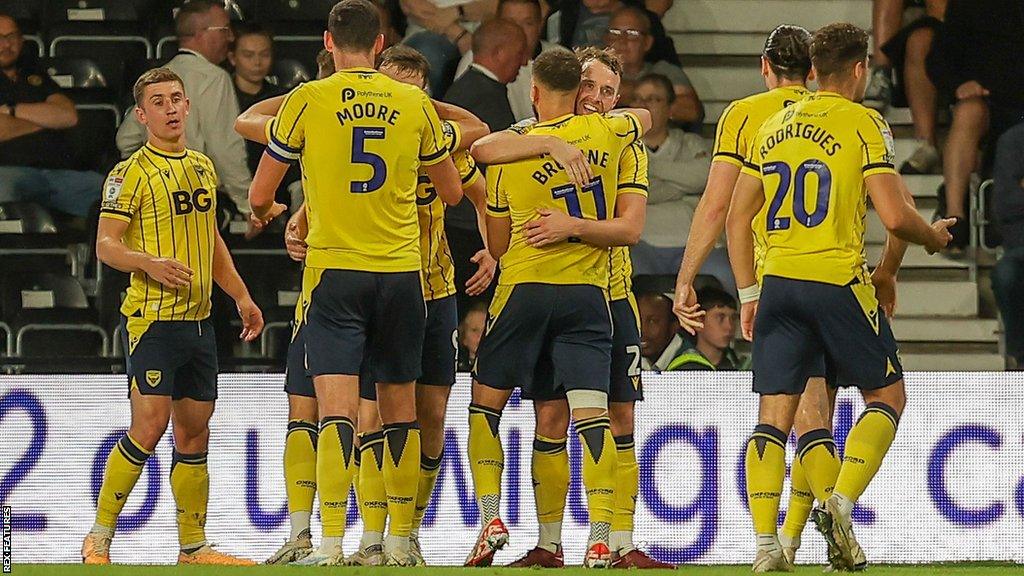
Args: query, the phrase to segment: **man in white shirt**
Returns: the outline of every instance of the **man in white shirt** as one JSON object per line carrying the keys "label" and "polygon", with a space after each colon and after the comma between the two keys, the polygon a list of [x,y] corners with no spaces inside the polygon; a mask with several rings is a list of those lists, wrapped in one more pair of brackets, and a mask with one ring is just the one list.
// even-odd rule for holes
{"label": "man in white shirt", "polygon": [[[530,93],[533,59],[542,52],[551,49],[563,49],[557,44],[540,39],[544,22],[540,0],[500,0],[497,11],[497,17],[514,22],[522,28],[526,38],[528,61],[521,67],[515,80],[507,85],[509,103],[516,122],[529,118],[534,116]],[[460,77],[469,69],[473,62],[473,51],[469,50],[462,56],[455,74],[456,79]]]}
{"label": "man in white shirt", "polygon": [[[241,213],[249,215],[248,190],[252,177],[247,165],[245,143],[232,127],[239,113],[231,76],[218,65],[225,61],[233,38],[229,17],[222,3],[206,0],[193,0],[180,8],[175,19],[175,28],[180,48],[178,54],[165,65],[181,77],[191,101],[191,110],[186,121],[186,136],[191,148],[208,155],[213,162],[221,184]],[[133,114],[128,114],[117,133],[116,143],[123,157],[127,157],[142,146],[145,140],[145,128],[135,119]]]}

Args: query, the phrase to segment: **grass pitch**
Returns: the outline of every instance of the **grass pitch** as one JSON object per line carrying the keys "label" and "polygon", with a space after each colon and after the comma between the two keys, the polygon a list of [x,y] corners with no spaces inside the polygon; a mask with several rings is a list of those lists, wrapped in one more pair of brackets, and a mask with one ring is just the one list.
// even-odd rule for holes
{"label": "grass pitch", "polygon": [[[344,567],[317,568],[278,566],[231,567],[117,565],[113,566],[89,566],[62,564],[36,565],[14,565],[12,573],[19,576],[210,576],[218,575],[259,576],[281,575],[308,576],[346,575],[355,576],[536,576],[539,571],[530,569],[438,567],[424,568],[378,568]],[[866,576],[987,576],[1024,575],[1024,566],[1005,563],[957,563],[904,566],[890,565],[873,565],[867,570]],[[743,576],[751,574],[748,566],[687,566],[680,568],[682,574],[698,576]],[[562,576],[593,576],[594,572],[578,567],[568,567],[554,572]],[[794,574],[808,576],[821,574],[821,566],[799,566]],[[643,574],[659,575],[680,574],[673,570],[644,571]]]}

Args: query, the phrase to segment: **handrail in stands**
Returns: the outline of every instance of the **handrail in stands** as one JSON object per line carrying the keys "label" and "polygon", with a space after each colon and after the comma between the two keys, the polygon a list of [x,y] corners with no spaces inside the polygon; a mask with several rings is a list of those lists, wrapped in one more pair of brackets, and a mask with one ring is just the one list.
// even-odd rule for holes
{"label": "handrail in stands", "polygon": [[143,36],[129,35],[96,35],[61,35],[52,40],[49,47],[49,57],[57,57],[55,50],[56,45],[63,41],[128,41],[139,42],[145,45],[146,49],[146,59],[152,59],[154,52],[153,47],[149,40]]}
{"label": "handrail in stands", "polygon": [[99,326],[94,324],[27,324],[18,330],[15,341],[14,356],[22,356],[24,335],[28,332],[65,330],[74,331],[91,332],[100,334],[102,345],[101,355],[107,356],[110,343],[109,338],[105,331]]}

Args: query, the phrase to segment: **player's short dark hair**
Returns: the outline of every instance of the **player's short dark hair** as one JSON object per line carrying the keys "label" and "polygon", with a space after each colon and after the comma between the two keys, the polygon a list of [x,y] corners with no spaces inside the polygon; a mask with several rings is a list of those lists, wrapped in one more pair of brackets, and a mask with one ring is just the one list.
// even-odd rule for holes
{"label": "player's short dark hair", "polygon": [[763,54],[767,60],[772,71],[778,77],[791,80],[805,80],[810,73],[811,67],[810,48],[812,37],[810,33],[804,28],[792,25],[780,25],[773,30],[766,40],[763,50]]}
{"label": "player's short dark hair", "polygon": [[242,37],[255,35],[264,37],[273,45],[273,33],[268,27],[256,22],[239,22],[232,25],[234,41],[232,48],[233,51],[237,43]]}
{"label": "player's short dark hair", "polygon": [[573,53],[563,50],[550,50],[540,54],[534,61],[533,72],[533,80],[551,90],[562,92],[572,92],[579,88],[582,71],[582,67],[578,58]]}
{"label": "player's short dark hair", "polygon": [[615,74],[621,77],[622,73],[622,66],[621,61],[616,53],[613,49],[609,48],[586,47],[576,49],[575,54],[582,68],[592,61],[599,62],[607,67]]}
{"label": "player's short dark hair", "polygon": [[738,310],[737,301],[731,294],[719,288],[712,286],[708,286],[697,291],[696,297],[698,302],[702,309],[709,311],[717,307],[723,307]]}
{"label": "player's short dark hair", "polygon": [[638,86],[644,84],[650,84],[659,87],[665,93],[667,103],[671,106],[676,99],[676,95],[674,86],[671,80],[666,75],[655,73],[651,73],[641,77],[637,83]]}
{"label": "player's short dark hair", "polygon": [[194,36],[200,31],[197,26],[198,16],[206,14],[211,10],[217,7],[224,8],[224,3],[211,0],[190,0],[181,6],[175,16],[175,35],[180,38]]}
{"label": "player's short dark hair", "polygon": [[868,42],[868,33],[852,24],[846,23],[834,23],[819,29],[813,36],[810,48],[810,55],[812,63],[818,74],[819,79],[849,72],[857,62],[862,62],[867,58]]}
{"label": "player's short dark hair", "polygon": [[184,85],[182,80],[175,72],[168,68],[164,67],[159,67],[148,70],[141,75],[135,83],[133,89],[133,95],[136,106],[141,107],[144,96],[144,91],[147,86],[167,82],[178,82],[184,90]]}
{"label": "player's short dark hair", "polygon": [[421,53],[414,49],[404,45],[394,45],[383,51],[378,58],[377,68],[379,69],[385,66],[390,66],[407,73],[414,73],[419,75],[426,81],[429,77],[430,69],[430,65],[428,61]]}
{"label": "player's short dark hair", "polygon": [[321,49],[316,58],[316,61],[318,69],[317,78],[320,79],[325,78],[334,74],[336,70],[332,54],[329,50]]}
{"label": "player's short dark hair", "polygon": [[381,22],[380,9],[377,4],[368,0],[341,0],[331,9],[328,21],[328,28],[335,46],[341,49],[366,52],[372,49],[381,30]]}

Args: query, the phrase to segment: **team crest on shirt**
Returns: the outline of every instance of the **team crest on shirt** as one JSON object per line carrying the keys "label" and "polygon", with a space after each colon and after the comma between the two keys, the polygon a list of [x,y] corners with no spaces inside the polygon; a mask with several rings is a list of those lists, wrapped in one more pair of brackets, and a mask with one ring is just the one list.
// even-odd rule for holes
{"label": "team crest on shirt", "polygon": [[147,370],[145,375],[147,384],[151,387],[155,387],[159,385],[162,379],[162,372],[158,370]]}

